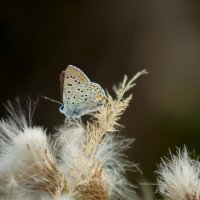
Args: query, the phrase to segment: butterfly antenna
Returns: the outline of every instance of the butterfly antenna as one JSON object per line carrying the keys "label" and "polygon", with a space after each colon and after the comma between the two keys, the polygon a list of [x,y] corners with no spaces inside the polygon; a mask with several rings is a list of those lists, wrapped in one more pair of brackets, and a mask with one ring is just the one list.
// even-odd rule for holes
{"label": "butterfly antenna", "polygon": [[50,101],[58,104],[63,105],[61,102],[55,100],[45,96],[40,96],[43,98]]}

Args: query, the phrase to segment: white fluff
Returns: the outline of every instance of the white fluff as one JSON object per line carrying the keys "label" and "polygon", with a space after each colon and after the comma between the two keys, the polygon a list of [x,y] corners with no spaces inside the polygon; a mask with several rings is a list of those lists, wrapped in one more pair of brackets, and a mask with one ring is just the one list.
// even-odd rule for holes
{"label": "white fluff", "polygon": [[[3,146],[0,159],[0,164],[1,162],[0,169],[0,173],[9,170],[15,171],[15,167],[17,171],[18,166],[23,167],[23,166],[22,162],[26,162],[29,157],[30,157],[30,153],[29,149],[31,149],[33,154],[32,155],[33,157],[37,156],[37,152],[42,148],[43,149],[47,148],[48,150],[48,146],[47,137],[45,133],[41,128],[37,127],[33,128],[26,128],[23,132],[19,132],[19,134],[17,135],[13,135],[11,141],[10,139],[9,143],[5,143],[1,146]],[[27,169],[21,168],[22,172]],[[1,141],[0,142],[2,145]]]}
{"label": "white fluff", "polygon": [[78,122],[71,127],[67,127],[64,125],[59,128],[58,132],[55,136],[53,142],[53,146],[55,154],[56,152],[57,161],[59,166],[62,170],[67,178],[71,189],[72,190],[76,187],[79,180],[77,180],[78,176],[78,174],[74,174],[75,172],[80,173],[80,171],[84,165],[85,162],[86,164],[88,160],[85,156],[82,150],[83,150],[83,146],[85,139],[85,131],[82,125]]}
{"label": "white fluff", "polygon": [[[108,186],[111,192],[111,199],[116,200],[121,199],[128,200],[132,200],[133,196],[135,196],[134,187],[127,179],[125,175],[125,171],[132,171],[138,169],[137,165],[127,160],[127,158],[125,155],[125,151],[130,148],[132,143],[133,143],[134,139],[126,138],[128,139],[112,134],[114,135],[106,135],[102,141],[94,155],[93,155],[96,160],[98,160],[102,168],[103,179]],[[70,185],[74,188],[76,185],[77,181],[71,174],[71,169],[77,169],[77,173],[87,176],[90,172],[90,166],[92,159],[85,157],[85,154],[81,151],[86,138],[85,135],[85,129],[81,124],[77,123],[75,127],[71,128],[67,128],[64,126],[59,129],[58,136],[55,138],[57,143],[53,146],[55,150],[59,156],[59,164],[62,169],[70,181]]]}
{"label": "white fluff", "polygon": [[[25,118],[26,115],[21,108],[21,104],[20,103],[18,98],[14,107],[10,102],[7,108],[10,115],[4,120],[0,120],[0,188],[0,199],[26,199],[24,200],[40,199],[39,197],[43,192],[38,191],[33,188],[38,184],[45,182],[45,177],[40,176],[42,168],[48,166],[50,169],[49,163],[55,163],[54,158],[51,152],[50,146],[47,135],[44,130],[40,127],[31,127],[31,117]],[[28,109],[27,113],[29,117],[32,113],[31,104],[28,104]],[[49,158],[46,160],[44,159]]]}
{"label": "white fluff", "polygon": [[177,155],[171,155],[171,158],[162,160],[162,162],[159,167],[158,174],[158,182],[157,180],[158,187],[158,191],[165,197],[174,200],[189,200],[187,199],[199,200],[200,198],[200,179],[199,181],[200,173],[200,164],[198,161],[191,159],[187,151],[186,147],[185,146],[182,152],[179,148],[177,151]]}
{"label": "white fluff", "polygon": [[[44,193],[45,194],[41,194],[40,196],[40,200],[75,200],[77,199],[73,198],[73,196],[69,194],[62,194],[61,196],[57,197],[53,197],[49,195]],[[35,199],[33,200],[37,200],[39,199]]]}
{"label": "white fluff", "polygon": [[115,135],[106,135],[99,147],[96,154],[96,157],[100,162],[102,166],[103,170],[103,178],[106,183],[108,183],[109,187],[111,190],[111,199],[116,200],[122,200],[120,199],[128,200],[132,200],[132,199],[135,194],[134,190],[134,186],[129,182],[125,176],[125,172],[127,171],[131,171],[136,170],[137,166],[137,165],[127,160],[127,159],[124,153],[127,149],[131,148],[131,144],[133,143],[134,139],[120,137]]}
{"label": "white fluff", "polygon": [[81,152],[81,148],[83,144],[84,138],[84,130],[82,126],[78,123],[74,126],[70,128],[65,127],[65,125],[59,128],[58,132],[54,137],[53,142],[53,147],[57,157],[58,157],[58,161],[61,168],[65,169],[65,171],[66,171],[72,167],[73,167],[74,158],[78,157]]}

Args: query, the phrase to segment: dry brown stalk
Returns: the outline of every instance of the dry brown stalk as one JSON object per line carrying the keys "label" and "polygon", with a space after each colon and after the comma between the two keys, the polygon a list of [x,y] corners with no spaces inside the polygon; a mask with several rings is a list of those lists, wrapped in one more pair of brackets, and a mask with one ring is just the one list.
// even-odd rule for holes
{"label": "dry brown stalk", "polygon": [[108,191],[107,187],[101,179],[93,179],[93,180],[89,182],[78,186],[75,190],[78,194],[78,197],[82,200],[108,200],[110,199],[109,195],[109,191]]}
{"label": "dry brown stalk", "polygon": [[148,71],[144,70],[135,75],[132,79],[128,81],[128,78],[125,74],[123,81],[119,86],[120,87],[114,87],[114,90],[116,95],[116,99],[112,99],[114,98],[107,92],[107,98],[105,102],[104,106],[101,107],[97,113],[93,114],[93,121],[87,123],[86,131],[88,136],[87,137],[87,142],[84,148],[84,151],[87,156],[93,156],[96,151],[98,147],[101,142],[104,135],[108,133],[112,133],[116,131],[120,125],[118,122],[122,115],[128,106],[130,101],[132,98],[132,94],[127,97],[123,96],[132,88],[136,85],[134,82],[138,77],[142,75],[148,73],[146,72]]}

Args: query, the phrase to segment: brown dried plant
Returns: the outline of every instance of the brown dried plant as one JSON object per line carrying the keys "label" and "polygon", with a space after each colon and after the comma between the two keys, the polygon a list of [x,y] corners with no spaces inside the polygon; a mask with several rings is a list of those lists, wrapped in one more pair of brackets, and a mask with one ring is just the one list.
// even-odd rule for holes
{"label": "brown dried plant", "polygon": [[137,78],[144,74],[148,74],[147,73],[146,69],[142,71],[137,73],[132,79],[128,80],[128,78],[125,74],[122,84],[121,82],[118,87],[114,86],[114,91],[116,95],[116,99],[114,99],[107,91],[107,98],[105,102],[104,106],[101,107],[97,113],[93,114],[93,121],[87,123],[86,131],[87,133],[87,142],[84,148],[84,150],[87,156],[92,156],[95,152],[101,142],[104,135],[109,133],[113,133],[117,131],[120,125],[118,122],[121,117],[121,116],[129,105],[129,101],[130,102],[132,98],[132,94],[131,93],[128,97],[124,97],[127,92],[137,84],[133,82],[137,79]]}

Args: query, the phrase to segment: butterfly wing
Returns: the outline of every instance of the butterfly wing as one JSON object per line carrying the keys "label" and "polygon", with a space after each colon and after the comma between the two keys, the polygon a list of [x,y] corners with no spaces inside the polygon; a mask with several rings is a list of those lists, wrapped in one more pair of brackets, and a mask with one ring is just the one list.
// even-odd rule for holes
{"label": "butterfly wing", "polygon": [[90,82],[90,80],[88,78],[81,70],[74,66],[70,65],[66,68],[66,69],[64,77],[63,95],[63,102],[66,102],[69,95],[71,95],[71,91],[72,93],[75,86],[76,88],[82,85],[89,84]]}
{"label": "butterfly wing", "polygon": [[105,98],[105,93],[101,86],[99,84],[91,82],[91,83],[86,86],[83,90],[83,94],[79,99],[79,104],[82,106],[79,106],[79,116],[87,114],[91,112],[97,111],[99,107],[103,105],[103,102]]}
{"label": "butterfly wing", "polygon": [[78,100],[85,91],[85,89],[83,88],[87,87],[85,86],[91,83],[87,76],[79,69],[77,67],[70,65],[66,68],[66,69],[64,73],[63,96],[62,94],[64,109],[63,113],[68,117],[72,117],[78,111],[80,106],[80,102]]}
{"label": "butterfly wing", "polygon": [[65,114],[66,118],[67,119],[79,117],[81,116],[97,110],[103,103],[103,99],[105,98],[105,94],[104,91],[100,85],[96,83],[91,82],[88,78],[81,70],[76,67],[75,67],[70,64],[64,72],[64,83],[63,80],[63,75],[61,72],[61,88],[63,88],[63,110],[60,111],[64,114]]}

